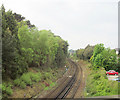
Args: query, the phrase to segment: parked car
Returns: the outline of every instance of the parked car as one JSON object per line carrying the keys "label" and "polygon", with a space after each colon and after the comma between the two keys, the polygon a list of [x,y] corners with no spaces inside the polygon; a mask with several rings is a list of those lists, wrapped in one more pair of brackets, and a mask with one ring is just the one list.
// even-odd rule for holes
{"label": "parked car", "polygon": [[106,72],[106,75],[118,75],[118,72],[117,72],[113,70],[110,70]]}

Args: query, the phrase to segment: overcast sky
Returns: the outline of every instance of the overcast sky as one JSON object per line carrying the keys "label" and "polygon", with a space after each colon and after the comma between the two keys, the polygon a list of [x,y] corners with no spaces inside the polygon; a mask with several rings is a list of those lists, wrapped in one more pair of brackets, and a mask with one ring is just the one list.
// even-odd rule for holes
{"label": "overcast sky", "polygon": [[38,27],[39,31],[43,29],[50,30],[56,35],[60,35],[63,39],[68,41],[69,45],[69,49],[77,49],[86,47],[88,44],[93,45],[97,44],[98,43],[102,43],[106,46],[104,47],[117,48],[118,46],[118,0],[3,0],[2,2],[7,10],[11,9],[12,11],[22,15],[22,16],[26,17],[26,19],[30,20],[32,24],[34,24]]}

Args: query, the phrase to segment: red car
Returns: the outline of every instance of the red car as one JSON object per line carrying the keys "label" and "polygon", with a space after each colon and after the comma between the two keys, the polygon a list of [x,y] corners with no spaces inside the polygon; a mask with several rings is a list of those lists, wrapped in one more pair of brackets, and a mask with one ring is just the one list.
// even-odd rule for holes
{"label": "red car", "polygon": [[106,75],[118,75],[118,72],[117,72],[113,70],[110,70],[106,72]]}

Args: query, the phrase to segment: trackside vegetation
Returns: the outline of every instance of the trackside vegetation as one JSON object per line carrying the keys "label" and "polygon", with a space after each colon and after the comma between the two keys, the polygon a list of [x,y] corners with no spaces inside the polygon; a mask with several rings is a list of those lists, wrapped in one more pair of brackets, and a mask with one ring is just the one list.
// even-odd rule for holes
{"label": "trackside vegetation", "polygon": [[[24,97],[23,94],[26,94],[30,96],[25,96],[28,97],[34,96],[29,94],[31,93],[27,92],[26,93],[24,92],[21,93],[21,96],[19,96],[18,94],[20,90],[25,91],[23,90],[28,88],[28,87],[32,88],[30,89],[33,94],[37,95],[37,92],[32,91],[35,90],[39,89],[37,88],[39,87],[34,84],[36,84],[40,85],[39,88],[43,87],[42,88],[43,90],[47,90],[53,87],[53,85],[54,87],[56,83],[55,81],[57,77],[58,79],[58,73],[56,73],[54,72],[59,70],[54,69],[54,70],[50,68],[45,71],[41,71],[40,69],[34,68],[33,67],[32,71],[27,72],[23,74],[18,78],[17,78],[14,80],[8,81],[10,82],[6,81],[8,82],[3,82],[2,87],[3,97],[11,97],[13,93],[15,93],[16,91],[17,96],[14,98],[23,97]],[[36,88],[38,89],[35,89]],[[40,93],[40,90],[39,91]]]}
{"label": "trackside vegetation", "polygon": [[120,71],[119,68],[120,70],[119,64],[120,66],[119,62],[120,64],[120,58],[118,58],[118,54],[117,56],[115,49],[106,48],[105,49],[104,44],[98,44],[94,46],[91,46],[89,45],[84,48],[86,49],[80,49],[76,50],[76,55],[78,59],[82,60],[86,60],[90,62],[91,62],[92,66],[93,66],[92,68],[96,70],[100,68],[101,67],[105,68],[106,71],[110,70],[114,70],[119,72]]}
{"label": "trackside vegetation", "polygon": [[88,44],[84,49],[80,49],[76,50],[76,54],[77,58],[81,60],[85,60],[89,61],[91,57],[93,54],[94,46],[92,46]]}
{"label": "trackside vegetation", "polygon": [[[41,73],[39,72],[35,74],[29,71],[28,69],[32,68],[36,68],[42,70],[50,68],[60,68],[64,66],[66,62],[66,59],[68,47],[68,43],[59,36],[54,35],[50,30],[38,30],[36,26],[31,24],[30,21],[25,19],[26,18],[21,15],[16,13],[13,13],[10,9],[9,11],[5,11],[5,9],[3,5],[1,6],[2,16],[2,73],[3,83],[2,88],[3,92],[3,96],[12,95],[13,92],[12,89],[15,86],[24,89],[27,87],[25,86],[30,86],[34,84],[35,82],[39,82],[48,78],[50,78],[49,79],[53,77],[52,74],[45,72],[47,73]],[[12,85],[11,83],[12,81]]]}
{"label": "trackside vegetation", "polygon": [[104,68],[100,68],[97,70],[92,70],[91,68],[91,74],[89,74],[86,81],[85,96],[86,97],[101,96],[117,95],[118,95],[118,89],[119,91],[118,86],[118,82],[116,81],[108,80],[108,79],[105,73],[106,73],[105,69]]}
{"label": "trackside vegetation", "polygon": [[[2,36],[3,48],[2,52],[3,54],[2,59],[3,63],[2,70],[3,79],[7,79],[8,77],[14,79],[18,76],[20,76],[25,72],[27,72],[27,69],[34,66],[35,67],[41,68],[48,67],[48,66],[51,67],[55,66],[57,67],[61,67],[64,65],[67,53],[67,51],[68,43],[58,36],[56,36],[49,30],[43,30],[39,31],[36,27],[30,27],[28,26],[26,21],[22,20],[20,22],[16,21],[19,19],[16,19],[14,14],[10,10],[6,12],[4,6],[2,6],[2,22],[3,20],[2,26],[3,32]],[[19,17],[22,18],[21,15],[18,14]],[[10,24],[11,23],[13,24]]]}
{"label": "trackside vegetation", "polygon": [[88,67],[91,69],[91,73],[88,77],[86,83],[85,93],[85,97],[100,96],[114,95],[118,95],[119,91],[118,86],[120,83],[119,83],[116,81],[108,80],[107,76],[106,75],[106,71],[111,70],[109,69],[118,71],[119,67],[118,66],[119,64],[117,56],[115,52],[115,50],[111,50],[110,48],[105,48],[103,44],[98,44],[96,45],[95,45],[94,49],[93,54],[90,59],[91,63],[92,64]]}
{"label": "trackside vegetation", "polygon": [[109,69],[114,70],[118,71],[118,65],[117,67],[118,62],[117,59],[117,55],[114,49],[112,50],[109,48],[105,48],[103,44],[97,44],[94,49],[94,51],[92,57],[91,56],[90,60],[92,64],[94,69],[97,69],[101,67],[105,68],[106,71],[111,70]]}

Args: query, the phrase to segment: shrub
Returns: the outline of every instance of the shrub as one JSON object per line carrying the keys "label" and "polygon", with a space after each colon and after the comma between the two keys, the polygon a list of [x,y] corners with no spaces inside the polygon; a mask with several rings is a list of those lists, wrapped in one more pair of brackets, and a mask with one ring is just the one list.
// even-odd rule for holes
{"label": "shrub", "polygon": [[91,75],[89,75],[87,80],[86,91],[88,94],[87,96],[101,96],[110,95],[114,95],[118,94],[118,82],[114,81],[111,81],[106,78],[104,74],[106,72],[102,70],[97,70],[99,71],[93,71],[95,72],[92,71]]}
{"label": "shrub", "polygon": [[98,74],[94,74],[93,80],[94,79],[96,80],[100,78],[100,74],[96,73]]}
{"label": "shrub", "polygon": [[6,84],[4,83],[2,83],[2,92],[5,93],[6,91]]}
{"label": "shrub", "polygon": [[20,79],[16,79],[15,81],[14,79],[14,85],[16,86],[20,86],[21,80]]}
{"label": "shrub", "polygon": [[43,74],[44,79],[50,79],[54,78],[53,74],[51,73],[46,72],[44,73]]}
{"label": "shrub", "polygon": [[14,85],[11,83],[7,83],[7,87],[13,88]]}
{"label": "shrub", "polygon": [[11,87],[7,87],[6,89],[6,93],[9,95],[12,95],[13,91],[12,91]]}
{"label": "shrub", "polygon": [[29,73],[27,74],[23,74],[20,79],[26,83],[28,85],[32,85],[32,82],[30,78],[30,74]]}
{"label": "shrub", "polygon": [[31,76],[31,80],[37,82],[39,82],[41,80],[39,74],[32,74]]}
{"label": "shrub", "polygon": [[12,95],[13,92],[11,88],[13,86],[9,84],[11,83],[9,83],[7,84],[3,82],[2,85],[2,93],[5,94]]}
{"label": "shrub", "polygon": [[22,81],[20,85],[20,87],[24,89],[25,87],[26,89],[26,85],[25,82]]}

